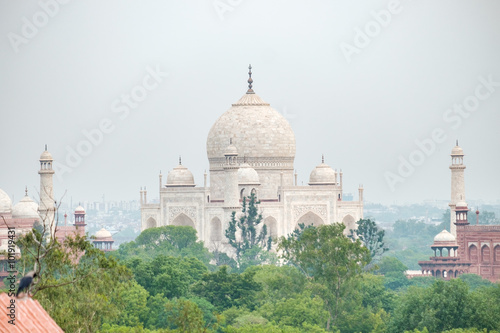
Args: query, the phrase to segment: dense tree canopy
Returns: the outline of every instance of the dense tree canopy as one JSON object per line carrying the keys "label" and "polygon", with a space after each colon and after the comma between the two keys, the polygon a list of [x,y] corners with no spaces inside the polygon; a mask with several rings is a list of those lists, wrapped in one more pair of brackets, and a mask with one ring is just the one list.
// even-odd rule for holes
{"label": "dense tree canopy", "polygon": [[[471,333],[500,330],[500,285],[491,283],[473,274],[465,274],[448,282],[428,277],[405,278],[406,265],[394,257],[386,255],[377,263],[376,270],[367,272],[362,269],[372,258],[369,249],[361,243],[361,239],[353,240],[343,235],[344,226],[335,224],[320,227],[304,226],[278,242],[286,265],[249,263],[244,271],[221,265],[217,270],[208,262],[210,254],[197,239],[194,229],[187,227],[164,227],[144,232],[135,242],[124,245],[117,253],[107,255],[96,249],[84,238],[75,238],[62,244],[51,244],[49,253],[38,259],[44,272],[34,287],[35,297],[66,332],[147,333],[188,332],[340,332],[344,333],[413,332],[430,332]],[[38,243],[30,242],[36,233],[22,239],[21,250],[35,249]],[[29,269],[35,262],[28,254],[18,263]]]}
{"label": "dense tree canopy", "polygon": [[344,235],[345,224],[333,224],[307,228],[297,237],[281,238],[278,248],[283,251],[283,258],[298,268],[316,284],[325,303],[325,307],[329,314],[326,330],[330,328],[331,320],[334,325],[339,313],[341,301],[343,297],[347,292],[345,285],[352,279],[359,275],[365,265],[370,262],[370,255],[368,249],[362,245],[359,240],[352,240]]}
{"label": "dense tree canopy", "polygon": [[137,237],[135,241],[121,244],[118,250],[113,252],[112,255],[122,260],[125,260],[135,256],[144,259],[152,259],[159,254],[176,257],[195,257],[208,266],[213,256],[204,246],[203,242],[197,240],[197,233],[194,228],[187,226],[173,226],[169,225],[155,228],[150,228],[145,230]]}

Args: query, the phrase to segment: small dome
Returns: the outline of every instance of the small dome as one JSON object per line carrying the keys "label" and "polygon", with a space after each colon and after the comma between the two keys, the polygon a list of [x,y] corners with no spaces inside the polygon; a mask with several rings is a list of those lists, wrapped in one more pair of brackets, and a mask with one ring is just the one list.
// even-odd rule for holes
{"label": "small dome", "polygon": [[46,149],[45,152],[44,150],[40,156],[40,160],[53,160],[52,156]]}
{"label": "small dome", "polygon": [[452,156],[454,155],[463,156],[464,154],[463,150],[460,146],[456,145],[452,150],[451,154]]}
{"label": "small dome", "polygon": [[100,240],[109,238],[113,238],[112,237],[111,233],[104,228],[102,228],[95,234],[96,240]]}
{"label": "small dome", "polygon": [[225,156],[230,155],[238,155],[238,152],[236,147],[231,143],[230,144],[225,150],[224,154]]}
{"label": "small dome", "polygon": [[456,239],[454,235],[449,232],[445,229],[442,231],[434,237],[434,243],[452,243],[456,242]]}
{"label": "small dome", "polygon": [[168,173],[166,187],[193,187],[195,186],[193,174],[183,165],[180,164]]}
{"label": "small dome", "polygon": [[12,202],[10,198],[7,194],[7,193],[0,189],[0,215],[3,214],[10,214],[12,211]]}
{"label": "small dome", "polygon": [[243,163],[238,170],[238,184],[241,185],[260,185],[259,175],[258,174],[249,164],[245,163]]}
{"label": "small dome", "polygon": [[75,208],[75,214],[85,214],[85,210],[80,204],[79,206]]}
{"label": "small dome", "polygon": [[332,168],[323,162],[319,165],[311,172],[309,181],[309,185],[336,185],[335,172]]}
{"label": "small dome", "polygon": [[456,205],[456,207],[462,207],[467,208],[467,203],[464,201],[459,201]]}
{"label": "small dome", "polygon": [[15,218],[22,218],[39,219],[38,208],[38,204],[37,204],[27,195],[15,205],[12,210],[12,217]]}

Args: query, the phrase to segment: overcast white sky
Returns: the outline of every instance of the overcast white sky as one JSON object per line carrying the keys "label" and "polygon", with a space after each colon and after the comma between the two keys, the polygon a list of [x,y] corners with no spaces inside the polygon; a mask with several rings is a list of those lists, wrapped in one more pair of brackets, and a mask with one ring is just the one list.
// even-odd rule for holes
{"label": "overcast white sky", "polygon": [[[75,201],[100,200],[104,193],[109,200],[138,199],[140,186],[147,186],[149,199],[158,196],[158,174],[160,170],[165,174],[177,164],[178,155],[193,173],[197,184],[203,187],[203,171],[208,168],[206,137],[214,121],[245,93],[248,63],[253,65],[254,91],[288,119],[296,135],[297,149],[295,164],[300,182],[307,183],[311,171],[320,161],[323,152],[327,164],[344,170],[345,191],[357,194],[358,183],[365,186],[365,200],[384,203],[419,202],[426,199],[450,199],[449,154],[457,138],[465,151],[467,199],[500,200],[500,179],[497,174],[500,163],[500,2],[495,0],[473,1],[400,1],[399,5],[386,1],[268,1],[260,0],[136,1],[73,1],[55,6],[53,1],[0,1],[0,187],[17,201],[23,196],[25,184],[34,193],[39,186],[38,159],[46,143],[55,159],[72,172],[60,173],[54,183],[57,197],[67,190],[67,198]],[[70,167],[67,162],[68,149],[76,150],[86,139],[82,131],[96,129],[103,120],[113,126],[82,160]],[[142,81],[156,69],[169,74],[158,83],[147,78],[148,94],[127,114],[120,96],[134,92],[140,97]],[[436,130],[441,132],[436,148],[427,155],[421,154],[415,140],[428,141]],[[399,172],[400,161],[411,157],[417,165],[412,172]],[[388,172],[400,180],[391,188],[386,178]],[[455,112],[452,107],[463,104],[472,111]]]}

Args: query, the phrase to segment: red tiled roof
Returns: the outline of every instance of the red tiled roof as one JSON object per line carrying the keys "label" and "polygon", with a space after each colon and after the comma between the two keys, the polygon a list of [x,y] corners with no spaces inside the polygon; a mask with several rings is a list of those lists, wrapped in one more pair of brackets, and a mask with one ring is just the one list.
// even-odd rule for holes
{"label": "red tiled roof", "polygon": [[[0,332],[6,332],[19,333],[24,332],[29,333],[36,332],[45,333],[43,332],[51,333],[64,332],[48,314],[43,308],[37,300],[34,300],[29,297],[22,299],[10,298],[7,293],[0,293],[0,306],[2,310],[0,310]],[[8,322],[12,319],[8,316],[10,313],[8,307],[11,303],[11,299],[15,299],[15,322],[14,320],[15,326]]]}

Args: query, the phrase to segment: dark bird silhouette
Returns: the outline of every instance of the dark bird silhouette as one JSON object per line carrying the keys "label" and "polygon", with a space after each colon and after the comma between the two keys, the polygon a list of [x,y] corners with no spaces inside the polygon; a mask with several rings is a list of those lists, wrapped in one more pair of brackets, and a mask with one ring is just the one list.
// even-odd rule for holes
{"label": "dark bird silhouette", "polygon": [[19,285],[16,295],[17,298],[22,291],[27,290],[28,290],[33,281],[33,278],[37,275],[34,271],[30,271],[21,279]]}

